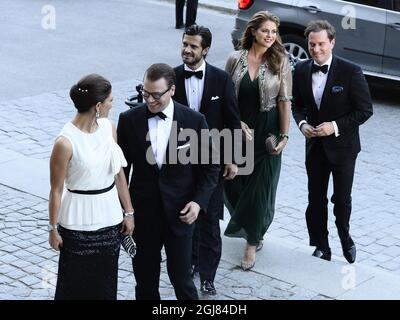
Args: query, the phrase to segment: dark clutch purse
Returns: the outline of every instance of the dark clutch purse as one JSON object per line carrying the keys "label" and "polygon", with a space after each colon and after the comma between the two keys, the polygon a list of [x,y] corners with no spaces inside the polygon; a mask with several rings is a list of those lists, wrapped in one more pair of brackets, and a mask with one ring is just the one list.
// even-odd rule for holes
{"label": "dark clutch purse", "polygon": [[274,152],[276,147],[277,147],[279,140],[278,142],[278,137],[273,134],[268,134],[268,135],[265,141],[266,148],[267,150],[270,154]]}
{"label": "dark clutch purse", "polygon": [[135,258],[134,257],[136,253],[136,245],[132,237],[133,236],[127,235],[125,236],[123,236],[122,239],[121,244],[123,248],[131,258]]}

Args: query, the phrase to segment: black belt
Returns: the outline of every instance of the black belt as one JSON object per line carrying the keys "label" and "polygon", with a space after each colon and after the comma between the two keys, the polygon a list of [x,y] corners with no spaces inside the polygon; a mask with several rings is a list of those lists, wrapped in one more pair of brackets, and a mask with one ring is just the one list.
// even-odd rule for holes
{"label": "black belt", "polygon": [[101,194],[109,191],[115,186],[115,182],[114,182],[108,187],[103,189],[97,190],[73,190],[67,189],[69,192],[74,193],[80,194],[93,195]]}

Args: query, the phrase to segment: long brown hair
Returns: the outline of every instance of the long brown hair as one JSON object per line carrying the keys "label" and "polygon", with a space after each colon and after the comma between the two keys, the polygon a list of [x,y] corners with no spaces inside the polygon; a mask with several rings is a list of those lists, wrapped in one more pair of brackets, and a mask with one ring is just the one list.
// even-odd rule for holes
{"label": "long brown hair", "polygon": [[[252,34],[252,31],[260,28],[263,23],[267,21],[271,21],[275,23],[278,29],[280,24],[279,18],[275,15],[267,11],[260,11],[253,15],[249,22],[247,24],[246,28],[240,41],[240,45],[241,49],[245,49],[250,50],[254,42],[255,38]],[[272,45],[264,55],[264,60],[266,61],[269,68],[273,74],[277,74],[280,68],[282,60],[286,53],[278,30],[277,34],[276,39]]]}

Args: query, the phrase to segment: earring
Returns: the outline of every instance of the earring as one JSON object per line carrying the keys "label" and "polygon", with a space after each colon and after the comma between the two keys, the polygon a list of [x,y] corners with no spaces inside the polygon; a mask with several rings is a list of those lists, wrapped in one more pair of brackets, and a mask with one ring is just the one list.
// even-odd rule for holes
{"label": "earring", "polygon": [[100,112],[97,108],[96,110],[96,116],[95,114],[96,118],[96,119],[100,117]]}

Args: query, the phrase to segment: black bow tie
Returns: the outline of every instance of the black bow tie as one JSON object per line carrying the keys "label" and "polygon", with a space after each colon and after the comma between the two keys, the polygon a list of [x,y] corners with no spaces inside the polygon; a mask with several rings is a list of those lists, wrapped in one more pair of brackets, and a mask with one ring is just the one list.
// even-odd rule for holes
{"label": "black bow tie", "polygon": [[199,79],[202,79],[203,77],[203,72],[202,70],[194,72],[195,71],[184,70],[184,75],[186,79],[187,79],[194,75],[195,76]]}
{"label": "black bow tie", "polygon": [[318,72],[319,71],[323,72],[325,75],[328,71],[328,65],[318,66],[320,65],[313,64],[312,69],[312,73]]}
{"label": "black bow tie", "polygon": [[164,120],[168,117],[162,112],[153,113],[151,112],[147,109],[147,119],[149,119],[153,117],[158,116],[163,120]]}

